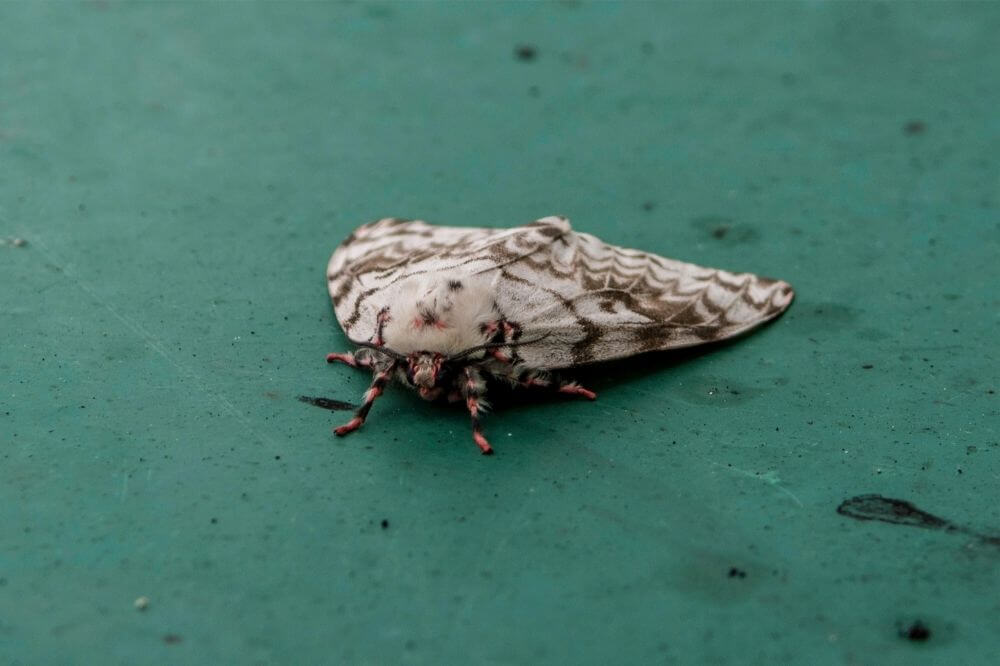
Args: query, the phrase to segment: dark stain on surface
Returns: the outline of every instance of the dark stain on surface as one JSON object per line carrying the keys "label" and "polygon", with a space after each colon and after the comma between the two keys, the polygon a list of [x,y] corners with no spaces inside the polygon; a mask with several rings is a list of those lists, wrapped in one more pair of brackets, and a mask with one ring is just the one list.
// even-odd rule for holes
{"label": "dark stain on surface", "polygon": [[904,124],[903,130],[906,135],[910,136],[922,134],[926,131],[927,127],[925,122],[921,120],[913,119]]}
{"label": "dark stain on surface", "polygon": [[861,367],[866,370],[875,368],[873,364],[863,364]]}
{"label": "dark stain on surface", "polygon": [[736,567],[731,567],[728,572],[728,578],[739,578],[741,579],[746,578],[747,573],[743,570]]}
{"label": "dark stain on surface", "polygon": [[521,61],[528,62],[534,60],[537,56],[537,48],[528,44],[522,44],[517,46],[516,47],[514,53],[516,58]]}
{"label": "dark stain on surface", "polygon": [[173,645],[181,643],[183,639],[180,635],[171,633],[170,633],[163,636],[163,642],[169,645]]}
{"label": "dark stain on surface", "polygon": [[901,626],[898,633],[901,637],[914,642],[926,642],[932,635],[930,628],[919,619],[906,626]]}
{"label": "dark stain on surface", "polygon": [[299,401],[307,403],[317,407],[334,411],[351,410],[356,409],[354,405],[347,402],[321,397],[313,397],[301,395],[297,397]]}
{"label": "dark stain on surface", "polygon": [[758,230],[750,225],[737,223],[729,217],[713,215],[695,217],[691,221],[691,225],[695,228],[700,230],[716,240],[725,241],[729,244],[735,245],[756,242],[761,238]]}
{"label": "dark stain on surface", "polygon": [[384,530],[389,528],[389,522],[386,518],[381,521],[381,528]]}
{"label": "dark stain on surface", "polygon": [[850,306],[831,302],[818,302],[807,304],[801,304],[800,308],[792,311],[790,319],[794,321],[801,332],[829,333],[831,331],[848,327],[854,324],[863,311]]}
{"label": "dark stain on surface", "polygon": [[874,520],[896,524],[933,529],[956,529],[953,525],[948,521],[921,510],[911,503],[903,500],[888,498],[875,494],[866,494],[857,496],[844,501],[837,507],[837,513],[859,520]]}
{"label": "dark stain on surface", "polygon": [[863,521],[878,521],[907,526],[961,533],[975,537],[985,544],[1000,547],[1000,537],[983,534],[965,526],[961,526],[920,509],[910,502],[901,499],[887,498],[877,494],[866,494],[853,497],[843,501],[836,510],[839,514]]}

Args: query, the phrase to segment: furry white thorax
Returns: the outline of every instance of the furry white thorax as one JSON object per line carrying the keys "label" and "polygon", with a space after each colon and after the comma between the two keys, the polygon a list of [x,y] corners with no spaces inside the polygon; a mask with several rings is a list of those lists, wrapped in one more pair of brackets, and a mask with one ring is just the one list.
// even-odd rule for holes
{"label": "furry white thorax", "polygon": [[403,281],[403,289],[393,295],[392,302],[388,303],[390,317],[383,330],[383,343],[387,348],[404,355],[416,352],[436,352],[445,355],[453,355],[486,342],[486,335],[482,330],[482,325],[496,319],[493,290],[490,280],[482,277],[456,273],[451,275],[437,274],[424,280]]}

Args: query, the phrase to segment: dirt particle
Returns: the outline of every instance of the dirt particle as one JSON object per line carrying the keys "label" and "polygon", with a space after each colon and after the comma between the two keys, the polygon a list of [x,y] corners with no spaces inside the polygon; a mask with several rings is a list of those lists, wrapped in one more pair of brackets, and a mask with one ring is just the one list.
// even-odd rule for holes
{"label": "dirt particle", "polygon": [[524,62],[529,62],[534,60],[538,54],[535,46],[527,44],[522,44],[515,47],[514,54],[517,59]]}
{"label": "dirt particle", "polygon": [[381,528],[384,530],[389,528],[389,522],[386,518],[381,521]]}
{"label": "dirt particle", "polygon": [[731,567],[728,572],[728,578],[739,578],[741,579],[746,578],[747,573],[743,570],[736,567]]}
{"label": "dirt particle", "polygon": [[183,639],[181,636],[177,634],[170,633],[163,636],[163,642],[169,645],[175,645],[181,643]]}
{"label": "dirt particle", "polygon": [[921,120],[911,120],[904,124],[903,130],[905,134],[910,136],[922,134],[926,131],[927,127],[925,122]]}
{"label": "dirt particle", "polygon": [[873,364],[863,364],[861,367],[866,370],[875,368]]}
{"label": "dirt particle", "polygon": [[932,631],[921,620],[917,620],[905,627],[902,627],[899,631],[900,636],[914,642],[925,642],[930,638]]}

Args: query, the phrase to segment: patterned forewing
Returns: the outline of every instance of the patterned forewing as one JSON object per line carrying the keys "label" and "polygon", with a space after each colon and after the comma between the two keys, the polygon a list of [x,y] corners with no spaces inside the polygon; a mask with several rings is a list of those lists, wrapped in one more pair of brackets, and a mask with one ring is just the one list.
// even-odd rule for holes
{"label": "patterned forewing", "polygon": [[498,314],[522,327],[518,355],[531,367],[553,369],[624,357],[643,352],[693,346],[733,337],[780,315],[794,296],[789,284],[747,273],[731,273],[611,245],[589,234],[573,232],[566,217],[547,217],[525,226],[508,229],[444,227],[390,217],[358,228],[335,250],[327,269],[328,285],[338,320],[350,338],[367,341],[375,330],[378,311],[405,280],[430,273],[473,273],[491,277]]}
{"label": "patterned forewing", "polygon": [[529,366],[553,369],[624,357],[647,351],[678,348],[719,341],[737,335],[780,315],[789,305],[794,294],[789,284],[747,273],[733,273],[661,257],[654,254],[612,246],[591,235],[568,230],[554,239],[546,252],[537,252],[502,268],[503,280],[499,287],[501,307],[506,304],[523,319],[524,339],[543,338],[540,344],[521,347],[518,352]]}

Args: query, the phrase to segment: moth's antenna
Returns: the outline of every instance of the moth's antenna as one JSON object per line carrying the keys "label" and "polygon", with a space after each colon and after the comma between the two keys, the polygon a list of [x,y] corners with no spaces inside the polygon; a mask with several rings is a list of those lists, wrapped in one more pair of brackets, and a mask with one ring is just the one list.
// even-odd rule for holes
{"label": "moth's antenna", "polygon": [[452,361],[461,359],[469,355],[478,351],[507,347],[516,347],[536,343],[546,338],[551,334],[548,333],[531,340],[512,342],[487,343],[469,348],[455,355],[449,357],[448,360]]}
{"label": "moth's antenna", "polygon": [[403,355],[388,348],[389,347],[380,346],[367,342],[355,341],[348,338],[351,343],[361,347],[368,348],[391,357],[398,361],[406,361],[406,357]]}

